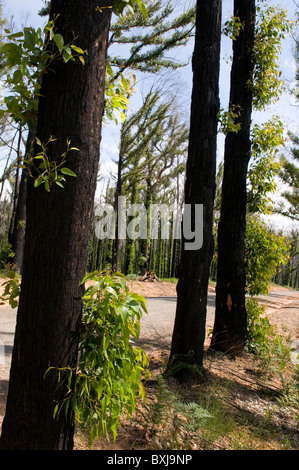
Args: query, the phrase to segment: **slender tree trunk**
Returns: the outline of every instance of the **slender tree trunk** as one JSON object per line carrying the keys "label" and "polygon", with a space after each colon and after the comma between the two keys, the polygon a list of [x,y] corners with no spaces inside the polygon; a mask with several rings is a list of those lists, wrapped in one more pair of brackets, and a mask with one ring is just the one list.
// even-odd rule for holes
{"label": "slender tree trunk", "polygon": [[[26,214],[27,192],[27,181],[29,176],[29,172],[28,167],[23,168],[21,178],[16,209],[15,218],[14,228],[12,233],[11,238],[12,249],[15,254],[14,259],[14,263],[18,271],[22,272],[23,255],[24,247],[24,242],[26,222]],[[27,156],[31,151],[35,136],[36,129],[34,125],[34,128],[29,131],[26,146],[25,152]]]}
{"label": "slender tree trunk", "polygon": [[112,271],[114,272],[118,271],[119,257],[119,227],[118,220],[119,216],[118,211],[118,206],[119,198],[122,194],[122,180],[123,158],[123,152],[121,148],[120,151],[118,165],[118,172],[116,188],[115,197],[114,208],[116,216],[115,233],[115,237],[112,244]]}
{"label": "slender tree trunk", "polygon": [[240,19],[244,26],[233,45],[233,61],[231,75],[231,85],[230,104],[239,107],[239,116],[238,121],[241,126],[239,133],[230,132],[227,136],[225,143],[224,172],[222,190],[221,214],[218,230],[218,257],[216,299],[216,315],[211,345],[213,349],[233,354],[237,354],[244,350],[247,328],[247,319],[245,305],[245,242],[246,220],[246,182],[248,165],[250,157],[250,134],[252,103],[252,97],[248,82],[251,77],[253,65],[252,58],[252,51],[254,43],[255,19],[255,0],[234,0],[234,15]]}
{"label": "slender tree trunk", "polygon": [[15,180],[15,184],[13,200],[13,208],[12,213],[9,230],[8,239],[9,243],[12,244],[12,240],[14,229],[16,222],[16,216],[18,201],[19,190],[20,184],[20,175],[21,153],[22,131],[22,125],[20,124],[19,126],[18,133],[17,156],[16,165]]}
{"label": "slender tree trunk", "polygon": [[0,445],[2,449],[47,450],[72,449],[74,428],[72,418],[61,413],[58,419],[53,419],[53,411],[56,403],[62,399],[66,392],[66,387],[58,383],[57,372],[51,371],[44,375],[48,367],[75,367],[77,362],[78,338],[82,307],[80,282],[84,275],[85,271],[97,176],[101,133],[101,119],[104,108],[104,90],[107,42],[112,8],[103,8],[101,12],[97,8],[111,5],[111,1],[51,0],[51,17],[60,14],[56,20],[57,32],[63,35],[66,44],[77,36],[77,45],[87,52],[84,67],[80,61],[56,62],[54,73],[50,72],[43,76],[37,128],[37,135],[42,142],[46,143],[51,135],[58,139],[47,147],[50,160],[57,160],[66,149],[66,140],[71,139],[71,146],[79,148],[79,152],[70,152],[66,165],[76,173],[77,178],[67,178],[64,189],[54,185],[48,194],[42,185],[35,189],[31,178],[28,186],[26,237],[24,255],[22,287],[18,311],[6,413],[3,424]]}
{"label": "slender tree trunk", "polygon": [[151,242],[150,237],[150,225],[151,221],[150,214],[150,210],[152,202],[153,196],[152,198],[151,182],[149,178],[146,178],[145,202],[145,206],[147,217],[147,238],[142,240],[141,241],[141,254],[144,259],[144,261],[141,267],[141,274],[144,275],[149,269],[149,262],[150,246]]}
{"label": "slender tree trunk", "polygon": [[[135,216],[129,216],[128,219],[128,224],[130,224],[130,230],[128,230],[125,249],[125,274],[134,274],[136,257],[135,247],[136,243],[135,234]],[[131,190],[131,204],[132,206],[137,203],[138,193],[138,189],[137,182],[133,180]]]}
{"label": "slender tree trunk", "polygon": [[[197,11],[195,46],[193,57],[193,84],[189,146],[186,170],[185,195],[185,204],[190,204],[193,208],[197,204],[203,204],[203,244],[200,249],[192,250],[186,250],[184,246],[185,238],[183,241],[177,290],[178,297],[175,324],[173,334],[169,366],[176,365],[170,372],[181,380],[193,380],[194,376],[188,365],[193,365],[198,369],[202,369],[203,363],[203,348],[205,336],[206,311],[210,258],[210,249],[212,237],[213,210],[215,191],[216,161],[216,144],[219,103],[219,83],[220,45],[222,6],[221,0],[197,0]],[[175,369],[180,371],[175,374]],[[180,364],[184,364],[183,369]]]}

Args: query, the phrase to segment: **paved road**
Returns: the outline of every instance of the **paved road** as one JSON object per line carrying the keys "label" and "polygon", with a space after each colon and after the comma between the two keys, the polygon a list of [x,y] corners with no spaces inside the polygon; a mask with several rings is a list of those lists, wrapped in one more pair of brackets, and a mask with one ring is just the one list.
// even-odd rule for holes
{"label": "paved road", "polygon": [[[142,321],[141,326],[140,344],[146,345],[150,349],[157,346],[161,347],[169,345],[171,340],[175,316],[176,304],[176,297],[159,297],[146,299],[149,315],[145,315]],[[16,315],[16,309],[12,310],[8,308],[1,307],[0,312],[0,367],[7,364],[13,345]],[[277,308],[278,305],[283,302],[284,298],[294,296],[294,302],[290,302],[297,310],[299,320],[298,297],[298,292],[285,290],[279,290],[277,289],[266,297],[261,297],[261,301],[265,302],[269,308]],[[215,301],[215,293],[209,292],[208,296],[207,313],[207,323],[206,332],[212,328],[214,319]],[[5,361],[3,357],[3,348],[5,353]]]}
{"label": "paved road", "polygon": [[[142,320],[141,325],[140,344],[144,344],[149,348],[168,346],[170,344],[174,325],[176,306],[176,297],[158,297],[154,298],[146,298],[148,313]],[[215,308],[215,293],[210,293],[209,291],[207,306],[207,331],[212,328]]]}
{"label": "paved road", "polygon": [[3,347],[5,350],[5,356],[10,355],[12,351],[12,347],[13,345],[15,328],[16,320],[17,309],[12,309],[8,307],[1,307],[0,312],[0,366],[3,365],[4,360],[3,355]]}
{"label": "paved road", "polygon": [[[144,316],[141,326],[140,344],[146,344],[151,347],[161,346],[170,344],[175,316],[176,304],[176,297],[159,297],[155,298],[146,298],[148,314]],[[0,310],[0,368],[3,363],[3,346],[5,350],[5,357],[10,356],[13,344],[16,318],[17,311],[3,306]],[[215,300],[215,293],[209,293],[208,300],[208,315],[207,324],[212,324]]]}

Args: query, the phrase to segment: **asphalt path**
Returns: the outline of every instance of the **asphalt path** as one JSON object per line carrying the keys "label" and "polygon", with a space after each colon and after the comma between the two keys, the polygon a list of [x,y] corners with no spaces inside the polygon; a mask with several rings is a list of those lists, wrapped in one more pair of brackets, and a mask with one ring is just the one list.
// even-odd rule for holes
{"label": "asphalt path", "polygon": [[[145,314],[141,322],[141,331],[138,343],[143,345],[147,349],[153,349],[157,347],[167,347],[170,345],[174,326],[177,297],[152,297],[146,299],[148,314]],[[212,327],[213,323],[215,308],[215,293],[208,292],[207,311],[206,333]]]}
{"label": "asphalt path", "polygon": [[[148,314],[145,314],[141,322],[141,331],[138,343],[143,345],[147,349],[152,349],[156,347],[169,347],[171,340],[175,318],[176,304],[176,297],[153,297],[146,299]],[[9,364],[13,345],[17,309],[12,310],[10,307],[0,307],[0,367]],[[294,303],[295,309],[298,305],[298,292],[294,291],[282,290],[277,289],[266,297],[260,296],[261,302],[265,302],[268,308],[275,307],[287,296],[290,297],[294,296]],[[213,326],[215,307],[215,292],[208,292],[207,310],[206,335]]]}
{"label": "asphalt path", "polygon": [[[148,314],[144,314],[141,324],[141,331],[138,343],[149,347],[150,348],[161,347],[169,345],[171,340],[175,317],[176,305],[176,297],[155,297],[146,299]],[[12,310],[10,307],[1,307],[0,312],[0,366],[4,365],[3,350],[5,354],[6,364],[12,351],[16,320],[17,309]],[[207,325],[211,324],[213,318],[215,301],[215,294],[209,292],[207,306]]]}
{"label": "asphalt path", "polygon": [[[176,297],[159,297],[155,298],[146,298],[148,314],[143,317],[141,324],[141,333],[138,343],[148,350],[163,347],[168,348],[171,342],[176,310]],[[285,290],[276,288],[266,296],[259,296],[260,303],[265,304],[268,312],[273,311],[278,311],[282,314],[288,312],[292,309],[294,314],[298,315],[298,326],[299,324],[299,296],[297,291]],[[210,342],[208,336],[214,325],[215,305],[215,292],[208,292],[206,326],[206,338],[205,343],[207,346]],[[299,340],[295,340],[292,345],[294,360],[297,364],[299,359]]]}

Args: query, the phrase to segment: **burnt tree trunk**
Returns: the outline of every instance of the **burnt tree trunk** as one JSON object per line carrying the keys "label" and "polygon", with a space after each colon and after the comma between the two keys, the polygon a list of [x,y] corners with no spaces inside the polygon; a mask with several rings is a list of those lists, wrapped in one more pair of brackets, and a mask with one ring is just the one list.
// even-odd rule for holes
{"label": "burnt tree trunk", "polygon": [[119,266],[119,248],[120,244],[119,235],[119,208],[118,210],[119,199],[122,195],[122,173],[124,160],[123,149],[121,146],[120,151],[118,165],[118,171],[116,188],[115,193],[114,208],[116,216],[115,223],[115,237],[112,243],[112,271],[117,273]]}
{"label": "burnt tree trunk", "polygon": [[[12,250],[14,253],[14,263],[18,271],[22,272],[23,255],[24,247],[24,242],[26,222],[26,213],[27,191],[27,183],[29,175],[28,167],[23,168],[21,178],[19,190],[16,210],[14,228],[11,237]],[[34,128],[29,131],[26,146],[25,157],[25,161],[31,151],[32,146],[34,142],[35,134],[36,130],[34,125]]]}
{"label": "burnt tree trunk", "polygon": [[85,273],[86,262],[98,168],[101,133],[101,120],[104,107],[104,91],[107,42],[111,16],[111,8],[103,8],[101,12],[96,8],[110,6],[112,1],[104,0],[51,0],[51,17],[59,15],[56,20],[57,32],[63,35],[66,44],[76,38],[76,45],[87,51],[84,67],[79,60],[65,64],[61,61],[53,65],[54,71],[43,75],[36,135],[44,143],[52,136],[57,139],[48,146],[49,159],[58,161],[60,156],[66,149],[66,140],[71,139],[71,145],[81,150],[69,154],[66,166],[76,173],[77,178],[66,177],[64,190],[55,184],[48,194],[43,185],[34,189],[32,178],[28,182],[27,217],[22,286],[18,311],[6,413],[3,424],[0,449],[49,450],[61,450],[72,449],[74,426],[72,418],[62,412],[57,419],[53,419],[54,406],[65,396],[66,389],[59,384],[56,371],[45,373],[49,366],[60,367],[75,367],[77,362],[78,338],[82,307],[80,283]]}
{"label": "burnt tree trunk", "polygon": [[11,245],[12,243],[13,234],[16,223],[16,215],[18,202],[18,198],[20,185],[20,175],[21,153],[22,131],[22,126],[20,123],[18,131],[18,141],[16,153],[17,153],[16,165],[15,180],[15,185],[13,199],[13,207],[8,236],[8,241]]}
{"label": "burnt tree trunk", "polygon": [[197,11],[195,46],[193,57],[193,83],[189,145],[186,171],[185,194],[185,204],[190,204],[194,210],[195,204],[203,204],[203,243],[200,249],[186,250],[184,245],[187,240],[183,237],[177,294],[177,308],[169,364],[169,371],[183,381],[193,380],[193,375],[189,365],[194,365],[196,369],[202,369],[203,363],[203,348],[205,336],[206,310],[212,236],[213,208],[215,192],[216,160],[216,142],[219,105],[219,75],[220,53],[221,15],[221,0],[197,0]]}
{"label": "burnt tree trunk", "polygon": [[247,204],[246,189],[247,170],[250,157],[250,135],[252,104],[252,97],[250,87],[248,83],[252,76],[253,63],[252,56],[252,51],[254,43],[255,19],[255,0],[234,0],[234,15],[240,19],[244,26],[233,44],[233,59],[231,79],[230,106],[236,106],[239,111],[238,121],[240,125],[240,129],[238,133],[231,132],[226,136],[224,162],[224,170],[222,190],[221,214],[218,230],[218,256],[215,321],[211,345],[213,349],[235,355],[243,351],[245,343],[247,330],[247,319],[245,305],[245,290],[246,286],[245,265],[246,202]]}

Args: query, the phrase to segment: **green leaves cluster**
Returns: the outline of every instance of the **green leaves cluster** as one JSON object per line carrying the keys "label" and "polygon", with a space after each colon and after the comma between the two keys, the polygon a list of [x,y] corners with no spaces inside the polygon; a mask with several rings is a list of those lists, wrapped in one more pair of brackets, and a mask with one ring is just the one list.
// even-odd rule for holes
{"label": "green leaves cluster", "polygon": [[20,294],[20,290],[21,282],[15,269],[15,266],[8,262],[4,267],[5,271],[5,276],[6,278],[2,285],[4,288],[3,294],[0,297],[0,305],[4,305],[4,303],[8,301],[10,307],[14,309],[18,306],[18,298]]}
{"label": "green leaves cluster", "polygon": [[144,0],[115,0],[113,4],[113,12],[117,15],[121,15],[126,8],[128,9],[134,14],[137,5],[140,10],[144,16],[144,18],[147,14],[147,11],[146,4]]}
{"label": "green leaves cluster", "polygon": [[269,317],[265,313],[265,306],[260,303],[258,298],[251,297],[246,300],[247,321],[248,323],[246,347],[248,351],[256,355],[260,359],[259,369],[264,378],[266,374],[271,375],[274,371],[281,374],[289,364],[290,360],[290,350],[289,339],[280,334],[277,333],[276,326],[270,323]]}
{"label": "green leaves cluster", "polygon": [[5,28],[6,35],[3,44],[0,48],[0,52],[2,61],[2,69],[5,75],[4,81],[4,85],[8,92],[4,99],[4,106],[0,111],[0,118],[6,113],[15,122],[21,123],[30,127],[34,122],[37,115],[38,107],[38,98],[40,94],[41,82],[40,78],[45,71],[49,71],[53,63],[58,60],[62,60],[67,63],[70,60],[76,60],[77,56],[84,64],[84,51],[80,48],[73,44],[65,44],[62,36],[55,33],[55,20],[51,20],[43,29],[39,28],[27,27],[22,31],[14,33]]}
{"label": "green leaves cluster", "polygon": [[[44,184],[46,190],[48,193],[54,184],[55,184],[63,188],[63,183],[65,180],[65,176],[76,177],[76,174],[71,170],[65,166],[67,157],[70,151],[79,151],[79,149],[70,146],[70,141],[67,139],[66,145],[67,147],[65,152],[61,156],[60,161],[54,161],[50,160],[47,154],[47,149],[48,145],[56,140],[51,136],[46,144],[42,143],[38,138],[35,139],[37,144],[40,148],[32,158],[32,156],[24,163],[28,164],[30,171],[30,175],[35,179],[34,188]],[[34,175],[35,172],[38,176]]]}
{"label": "green leaves cluster", "polygon": [[135,84],[136,78],[134,74],[130,74],[129,78],[125,78],[121,72],[116,80],[114,77],[114,74],[110,63],[108,60],[106,67],[105,97],[105,110],[104,123],[105,121],[105,115],[110,120],[118,124],[118,120],[115,113],[117,110],[119,113],[123,123],[125,119],[125,112],[129,104],[129,100],[128,97],[132,95],[133,91],[132,88]]}
{"label": "green leaves cluster", "polygon": [[227,20],[224,25],[223,29],[223,33],[227,36],[233,40],[236,40],[241,30],[244,29],[244,24],[241,22],[239,17],[233,16],[232,15],[231,19]]}
{"label": "green leaves cluster", "polygon": [[[79,351],[80,356],[79,369],[76,374],[74,388],[70,390],[64,402],[56,405],[55,413],[59,413],[64,406],[66,412],[71,402],[77,422],[85,429],[90,429],[90,443],[97,436],[104,434],[108,438],[111,431],[115,439],[121,417],[125,415],[129,418],[135,409],[138,397],[145,399],[145,391],[142,383],[147,367],[147,359],[144,351],[134,345],[134,339],[138,339],[140,332],[140,320],[146,309],[145,301],[141,296],[129,292],[125,277],[118,273],[110,276],[106,273],[96,272],[86,275],[82,282],[88,284],[83,299],[84,304]],[[72,370],[67,380],[70,385]]]}
{"label": "green leaves cluster", "polygon": [[[176,15],[175,7],[171,1],[164,3],[160,0],[146,0],[144,3],[147,9],[146,17],[138,8],[134,11],[127,9],[125,14],[118,17],[117,21],[112,23],[109,44],[109,60],[111,64],[116,70],[116,77],[119,72],[123,73],[126,68],[149,73],[156,73],[162,69],[176,69],[187,64],[180,62],[171,51],[175,48],[185,46],[194,32],[195,25],[196,7],[191,7],[182,14]],[[111,46],[116,47],[116,57],[110,56],[114,53],[110,51]],[[119,53],[121,47],[123,54]]]}
{"label": "green leaves cluster", "polygon": [[220,129],[218,130],[226,135],[230,132],[238,133],[241,127],[241,124],[237,122],[238,118],[239,118],[240,110],[238,107],[233,105],[231,108],[227,110],[221,109],[220,110],[218,114],[218,118],[220,125]]}
{"label": "green leaves cluster", "polygon": [[257,5],[257,17],[256,34],[254,48],[254,69],[252,78],[249,84],[251,88],[253,96],[253,105],[256,110],[262,110],[271,103],[276,102],[283,90],[284,86],[279,67],[278,57],[282,46],[282,41],[291,30],[294,23],[287,18],[287,11],[283,9],[267,5],[267,1],[265,6]]}
{"label": "green leaves cluster", "polygon": [[247,200],[249,212],[270,213],[272,210],[272,203],[268,193],[272,193],[277,189],[276,178],[280,169],[280,165],[277,159],[279,149],[285,144],[284,131],[284,127],[282,122],[277,115],[268,120],[261,125],[256,124],[252,127],[251,134],[251,150],[252,160],[249,167],[247,179],[248,183]]}
{"label": "green leaves cluster", "polygon": [[[289,136],[292,145],[290,153],[290,157],[283,154],[280,159],[280,167],[279,176],[281,179],[287,186],[281,195],[286,200],[282,200],[276,208],[276,212],[281,214],[295,221],[299,221],[299,169],[298,165],[299,157],[299,137],[289,131]],[[284,203],[287,202],[287,205]]]}
{"label": "green leaves cluster", "polygon": [[286,263],[288,258],[289,248],[286,238],[270,230],[258,215],[252,215],[247,217],[246,235],[245,244],[246,272],[246,283],[247,291],[250,296],[256,296],[262,294],[267,295],[271,281],[276,272],[277,267]]}

